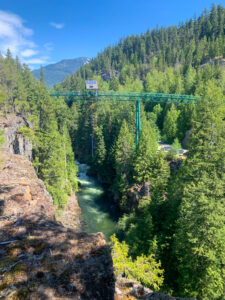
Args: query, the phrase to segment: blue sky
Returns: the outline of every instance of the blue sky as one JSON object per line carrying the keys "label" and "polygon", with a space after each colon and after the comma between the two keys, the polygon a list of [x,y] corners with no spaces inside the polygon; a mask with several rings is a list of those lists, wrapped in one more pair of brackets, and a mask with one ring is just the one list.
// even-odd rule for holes
{"label": "blue sky", "polygon": [[80,57],[94,57],[107,46],[116,44],[120,38],[133,34],[138,34],[146,32],[148,28],[152,29],[158,26],[178,25],[180,22],[185,21],[192,17],[200,15],[204,8],[210,9],[212,3],[225,5],[225,0],[216,1],[202,0],[109,0],[19,0],[8,0],[6,1],[0,0],[0,50],[3,55],[7,48],[10,48],[13,54],[19,56],[22,61],[27,63],[32,69],[44,65],[64,59]]}

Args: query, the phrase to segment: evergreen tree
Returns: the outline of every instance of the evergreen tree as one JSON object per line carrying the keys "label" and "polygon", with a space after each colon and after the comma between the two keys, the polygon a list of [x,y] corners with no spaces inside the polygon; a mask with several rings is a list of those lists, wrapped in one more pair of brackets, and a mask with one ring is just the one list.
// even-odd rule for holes
{"label": "evergreen tree", "polygon": [[74,155],[72,151],[71,143],[67,127],[67,122],[69,107],[62,101],[55,102],[49,96],[45,86],[39,82],[34,80],[30,71],[26,65],[21,65],[18,58],[14,60],[11,55],[10,51],[8,51],[6,58],[0,57],[0,109],[4,111],[4,114],[11,113],[18,113],[32,122],[32,128],[26,127],[20,129],[19,133],[33,140],[33,164],[39,177],[44,181],[48,190],[52,195],[55,204],[59,207],[65,206],[69,194],[77,188],[76,175],[76,167],[74,163]]}
{"label": "evergreen tree", "polygon": [[44,69],[41,65],[40,70],[40,82],[43,84],[45,84],[45,78],[44,73]]}
{"label": "evergreen tree", "polygon": [[[131,92],[129,79],[132,82],[136,80],[146,81],[146,91],[153,92],[157,86],[163,87],[161,82],[164,82],[164,92],[172,92],[175,88],[176,92],[182,91],[182,81],[177,81],[178,85],[173,84],[169,88],[171,76],[168,83],[160,77],[160,81],[158,85],[156,78],[146,78],[151,69],[151,73],[158,72],[162,72],[169,67],[174,67],[178,70],[181,65],[181,72],[187,73],[186,88],[186,93],[192,93],[194,87],[191,83],[194,75],[189,72],[192,67],[196,68],[210,59],[216,56],[224,56],[225,51],[224,44],[224,22],[225,8],[221,5],[217,6],[213,5],[211,11],[204,11],[199,18],[192,19],[177,26],[170,26],[167,28],[156,28],[141,35],[131,36],[120,40],[118,44],[112,47],[108,47],[87,65],[84,66],[76,73],[69,77],[71,81],[67,79],[63,85],[68,84],[76,90],[79,90],[78,86],[81,80],[90,79],[99,74],[104,73],[106,70],[114,74],[118,72],[118,77],[120,85],[127,85],[126,89]],[[121,89],[113,78],[109,82],[111,90]]]}
{"label": "evergreen tree", "polygon": [[134,156],[135,151],[135,147],[133,135],[129,131],[128,125],[124,119],[116,142],[114,151],[115,161],[115,169],[116,173],[115,184],[116,189],[119,194],[118,196],[120,199],[119,203],[122,210],[128,211],[132,208],[128,206],[127,199],[127,192],[132,176],[132,167]]}
{"label": "evergreen tree", "polygon": [[140,138],[137,152],[137,156],[135,160],[134,173],[135,171],[135,180],[137,180],[137,182],[144,183],[148,182],[151,178],[152,170],[154,166],[155,156],[156,158],[157,143],[155,140],[154,132],[150,126],[149,122],[145,121],[146,122],[143,122],[142,130]]}
{"label": "evergreen tree", "polygon": [[196,72],[194,68],[190,66],[189,67],[185,75],[185,79],[184,83],[185,93],[188,94],[194,94],[194,89],[196,77]]}
{"label": "evergreen tree", "polygon": [[172,104],[170,108],[170,110],[168,110],[163,124],[163,131],[165,140],[171,143],[176,136],[177,136],[178,130],[178,118],[180,113],[181,112],[177,110],[173,104]]}
{"label": "evergreen tree", "polygon": [[109,82],[109,90],[117,91],[119,88],[119,81],[116,79],[118,78],[112,77]]}
{"label": "evergreen tree", "polygon": [[177,155],[179,151],[181,148],[181,144],[179,142],[178,138],[175,138],[173,144],[171,146],[171,153],[175,155]]}
{"label": "evergreen tree", "polygon": [[184,295],[194,297],[201,299],[224,299],[225,285],[224,286],[225,240],[225,220],[224,213],[225,207],[224,182],[225,154],[224,147],[225,143],[224,104],[223,96],[220,89],[208,82],[205,94],[205,101],[199,108],[198,116],[193,125],[192,138],[190,144],[190,153],[187,162],[184,167],[180,179],[180,203],[179,215],[175,237],[174,254],[177,259],[177,269],[180,274],[179,283],[179,292]]}
{"label": "evergreen tree", "polygon": [[106,156],[106,152],[104,138],[102,130],[102,129],[101,125],[100,127],[95,127],[95,131],[94,150],[94,157],[93,162],[96,169],[95,172],[99,173],[103,178],[104,172],[104,163]]}

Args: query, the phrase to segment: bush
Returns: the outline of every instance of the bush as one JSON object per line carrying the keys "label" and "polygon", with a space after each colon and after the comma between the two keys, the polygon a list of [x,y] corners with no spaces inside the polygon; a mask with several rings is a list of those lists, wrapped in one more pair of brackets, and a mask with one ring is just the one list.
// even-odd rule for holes
{"label": "bush", "polygon": [[30,139],[30,140],[34,139],[35,133],[33,132],[35,131],[30,128],[26,127],[23,127],[19,129],[18,132],[20,134],[21,134],[26,138]]}
{"label": "bush", "polygon": [[178,138],[175,138],[173,144],[172,143],[170,152],[175,155],[177,155],[178,154],[180,149],[182,148],[180,143],[179,142]]}
{"label": "bush", "polygon": [[130,256],[128,256],[129,251],[129,247],[124,241],[120,243],[114,233],[111,237],[110,242],[112,249],[112,254],[115,273],[116,277],[120,276],[124,276],[128,278],[136,280],[145,286],[158,291],[160,287],[163,283],[163,272],[164,272],[161,268],[161,262],[156,262],[155,257],[153,254],[146,256],[143,255],[139,256],[133,261]]}

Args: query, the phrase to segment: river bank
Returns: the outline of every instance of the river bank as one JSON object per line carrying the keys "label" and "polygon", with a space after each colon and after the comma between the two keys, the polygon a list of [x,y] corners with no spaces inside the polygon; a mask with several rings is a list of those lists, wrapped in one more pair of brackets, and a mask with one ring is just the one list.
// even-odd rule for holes
{"label": "river bank", "polygon": [[77,195],[74,193],[71,195],[70,195],[68,199],[66,208],[64,209],[60,215],[59,220],[63,225],[64,227],[69,228],[70,228],[77,231],[81,231],[81,224],[80,220],[82,212],[77,199]]}

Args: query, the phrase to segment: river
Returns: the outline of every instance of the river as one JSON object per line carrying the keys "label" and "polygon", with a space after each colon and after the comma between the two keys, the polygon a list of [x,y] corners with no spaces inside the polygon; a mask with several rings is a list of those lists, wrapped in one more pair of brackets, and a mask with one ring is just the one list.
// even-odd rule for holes
{"label": "river", "polygon": [[78,181],[80,184],[80,190],[77,194],[78,202],[80,207],[82,211],[81,220],[82,225],[82,229],[89,233],[102,232],[105,236],[108,241],[109,237],[115,232],[116,226],[116,221],[112,217],[109,212],[109,206],[107,205],[107,201],[104,197],[104,191],[102,187],[96,179],[86,175],[89,167],[85,164],[81,164],[77,161],[76,163],[79,169],[78,176]]}

